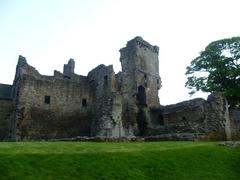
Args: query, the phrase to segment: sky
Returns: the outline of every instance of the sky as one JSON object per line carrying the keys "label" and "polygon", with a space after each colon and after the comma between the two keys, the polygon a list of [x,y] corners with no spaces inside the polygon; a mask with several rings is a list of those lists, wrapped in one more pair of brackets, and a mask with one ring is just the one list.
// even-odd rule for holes
{"label": "sky", "polygon": [[239,14],[240,0],[10,0],[0,0],[0,83],[12,84],[19,54],[26,57],[28,63],[36,68],[41,74],[48,75],[53,75],[53,71],[57,70],[62,72],[64,64],[72,57],[75,61],[75,73],[85,75],[96,66],[100,64],[113,65],[116,73],[121,70],[119,49],[125,46],[127,42],[137,36],[140,36],[151,44],[159,46],[159,64],[160,74],[162,81],[162,87],[159,92],[160,102],[163,105],[171,104],[190,99],[200,97],[206,98],[207,94],[201,92],[190,97],[188,93],[189,91],[185,86],[186,78],[185,74],[186,68],[195,57],[211,42],[216,40],[238,36],[240,32]]}

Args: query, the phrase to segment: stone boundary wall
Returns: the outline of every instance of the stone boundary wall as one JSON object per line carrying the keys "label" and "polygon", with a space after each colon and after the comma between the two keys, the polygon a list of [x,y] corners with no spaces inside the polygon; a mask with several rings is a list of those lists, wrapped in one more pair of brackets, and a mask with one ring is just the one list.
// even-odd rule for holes
{"label": "stone boundary wall", "polygon": [[2,84],[0,84],[0,99],[11,99],[11,97],[12,85]]}
{"label": "stone boundary wall", "polygon": [[8,99],[0,99],[0,140],[10,139],[11,134],[11,130],[13,110],[13,104],[12,100]]}
{"label": "stone boundary wall", "polygon": [[240,108],[231,108],[233,109],[229,109],[230,120],[231,132],[231,136],[233,140],[239,140],[240,138]]}
{"label": "stone boundary wall", "polygon": [[85,136],[79,136],[70,138],[52,139],[43,140],[46,141],[70,141],[89,142],[138,142],[157,141],[196,141],[204,139],[202,134],[194,133],[173,133],[171,134],[166,134],[151,136],[128,136],[118,137],[98,136],[91,137]]}
{"label": "stone boundary wall", "polygon": [[164,127],[164,131],[170,133],[200,133],[205,135],[201,138],[208,139],[222,140],[227,138],[225,130],[226,124],[226,120],[225,115],[226,111],[225,107],[226,103],[224,98],[221,94],[213,93],[209,95],[207,100],[199,98],[187,101],[172,105],[162,107],[163,111]]}

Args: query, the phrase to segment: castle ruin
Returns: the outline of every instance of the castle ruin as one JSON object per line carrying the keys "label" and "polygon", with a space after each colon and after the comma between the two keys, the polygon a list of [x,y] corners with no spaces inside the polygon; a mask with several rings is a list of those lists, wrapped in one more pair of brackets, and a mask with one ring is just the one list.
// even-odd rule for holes
{"label": "castle ruin", "polygon": [[19,56],[15,77],[13,85],[0,84],[0,140],[7,140],[45,139],[68,138],[80,136],[96,136],[115,137],[138,136],[156,136],[162,135],[168,137],[172,134],[198,134],[197,138],[208,139],[217,139],[222,140],[228,138],[240,138],[240,111],[236,109],[232,111],[228,112],[225,99],[220,95],[216,93],[211,94],[207,100],[201,99],[196,99],[167,106],[160,106],[158,91],[161,87],[161,79],[159,75],[159,62],[158,58],[159,48],[148,43],[140,37],[128,41],[126,47],[120,49],[120,60],[122,67],[122,71],[116,74],[111,66],[100,65],[89,72],[87,76],[78,75],[74,73],[75,63],[72,58],[64,66],[63,73],[54,70],[54,76],[48,76],[42,75],[33,67],[28,64],[25,57]]}

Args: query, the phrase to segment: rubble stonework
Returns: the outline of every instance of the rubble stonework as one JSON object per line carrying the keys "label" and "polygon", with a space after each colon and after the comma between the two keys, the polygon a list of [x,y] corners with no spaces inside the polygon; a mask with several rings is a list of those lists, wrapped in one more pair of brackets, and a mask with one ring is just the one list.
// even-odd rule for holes
{"label": "rubble stonework", "polygon": [[18,140],[29,139],[71,139],[75,137],[106,137],[110,138],[143,137],[150,140],[163,139],[170,140],[191,139],[227,139],[229,133],[234,133],[234,137],[239,137],[239,120],[238,111],[231,111],[228,113],[225,100],[221,95],[214,93],[209,96],[207,100],[201,99],[196,99],[179,103],[174,105],[164,106],[160,106],[158,91],[161,87],[161,79],[159,75],[159,62],[158,58],[159,48],[148,43],[139,36],[127,42],[126,47],[120,49],[120,60],[122,67],[122,71],[116,74],[111,66],[100,65],[89,72],[87,76],[78,75],[74,73],[75,63],[72,58],[64,65],[63,72],[55,71],[53,76],[46,76],[42,75],[33,67],[28,64],[25,57],[19,55],[15,78],[12,86],[0,85],[0,136],[1,140],[12,139]]}
{"label": "rubble stonework", "polygon": [[208,139],[226,139],[226,126],[225,107],[226,103],[225,99],[219,93],[214,93],[208,96],[207,100],[202,99],[200,98],[192,100],[179,103],[175,105],[171,105],[163,107],[163,117],[165,125],[165,131],[176,133],[196,133],[205,134],[201,138]]}
{"label": "rubble stonework", "polygon": [[240,138],[240,108],[233,108],[229,110],[230,118],[230,122],[231,136],[232,140],[239,140]]}
{"label": "rubble stonework", "polygon": [[11,92],[12,86],[10,85],[0,84],[0,140],[6,140],[11,138],[11,127],[12,121],[13,107],[13,103],[11,97]]}

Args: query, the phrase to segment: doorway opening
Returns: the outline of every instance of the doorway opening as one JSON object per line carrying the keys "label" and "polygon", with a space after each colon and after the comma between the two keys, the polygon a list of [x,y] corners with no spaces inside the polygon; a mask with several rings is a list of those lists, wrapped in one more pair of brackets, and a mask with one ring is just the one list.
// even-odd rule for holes
{"label": "doorway opening", "polygon": [[146,92],[144,87],[143,86],[139,86],[138,88],[138,92],[136,97],[137,99],[137,101],[139,105],[146,106],[147,105],[146,102]]}

